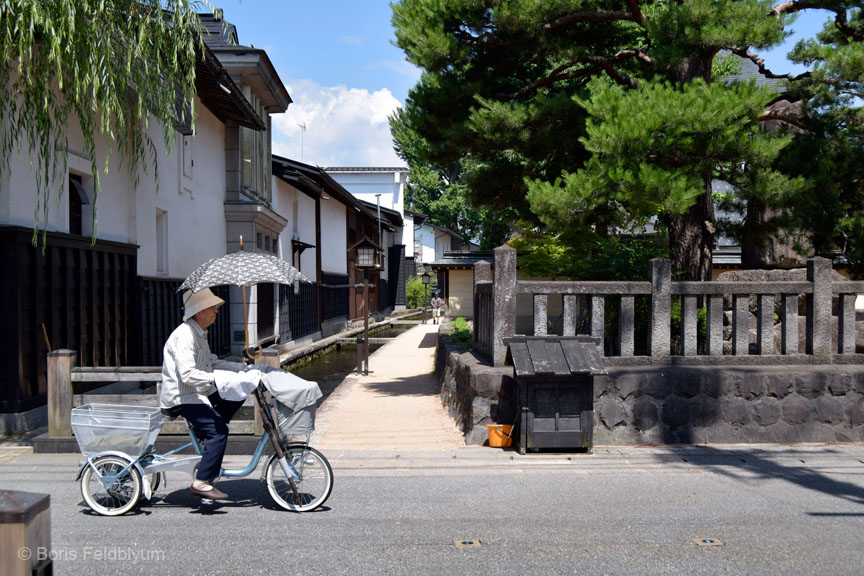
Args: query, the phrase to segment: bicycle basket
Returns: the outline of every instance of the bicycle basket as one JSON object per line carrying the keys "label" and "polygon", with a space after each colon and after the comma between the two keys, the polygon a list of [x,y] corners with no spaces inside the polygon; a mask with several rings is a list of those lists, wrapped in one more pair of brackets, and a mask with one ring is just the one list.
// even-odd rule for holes
{"label": "bicycle basket", "polygon": [[134,458],[140,457],[152,448],[161,429],[163,416],[157,407],[98,404],[87,404],[71,410],[71,423],[76,440],[82,453],[87,456],[104,451],[117,451],[122,452]]}
{"label": "bicycle basket", "polygon": [[273,398],[274,407],[276,410],[278,418],[278,424],[284,435],[300,435],[311,434],[314,430],[316,404],[295,411],[291,409],[286,405]]}

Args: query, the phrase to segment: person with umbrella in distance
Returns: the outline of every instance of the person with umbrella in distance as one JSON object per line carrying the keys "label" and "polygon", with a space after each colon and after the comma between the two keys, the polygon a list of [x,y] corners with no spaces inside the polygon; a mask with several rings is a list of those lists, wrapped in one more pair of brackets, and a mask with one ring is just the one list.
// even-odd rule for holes
{"label": "person with umbrella in distance", "polygon": [[228,424],[244,401],[224,400],[217,391],[215,370],[241,372],[246,368],[245,364],[224,361],[211,354],[207,339],[207,329],[214,323],[223,300],[212,293],[208,287],[195,292],[188,290],[183,295],[184,309],[183,322],[170,335],[163,350],[162,385],[159,403],[163,413],[172,418],[181,416],[191,423],[199,437],[203,436],[204,452],[194,480],[189,491],[191,496],[212,499],[224,499],[228,496],[214,487],[212,483],[219,475],[228,439]]}

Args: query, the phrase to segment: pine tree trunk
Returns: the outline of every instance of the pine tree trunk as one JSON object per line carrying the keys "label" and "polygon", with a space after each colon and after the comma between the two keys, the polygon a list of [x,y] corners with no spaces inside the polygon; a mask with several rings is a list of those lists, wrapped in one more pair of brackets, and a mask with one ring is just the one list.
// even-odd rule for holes
{"label": "pine tree trunk", "polygon": [[[712,177],[710,169],[703,176],[703,187],[704,193],[699,196],[693,206],[684,214],[671,216],[668,220],[670,253],[673,270],[681,271],[683,280],[700,281],[712,280],[712,257],[715,239],[714,212],[712,190]],[[710,81],[711,62],[714,54],[708,56],[694,56],[683,60],[675,72],[676,80],[682,83],[688,83],[698,78]]]}
{"label": "pine tree trunk", "polygon": [[712,276],[712,256],[715,239],[715,233],[710,175],[705,182],[705,191],[686,213],[668,217],[670,255],[673,269],[682,273],[682,280],[703,281],[710,280]]}

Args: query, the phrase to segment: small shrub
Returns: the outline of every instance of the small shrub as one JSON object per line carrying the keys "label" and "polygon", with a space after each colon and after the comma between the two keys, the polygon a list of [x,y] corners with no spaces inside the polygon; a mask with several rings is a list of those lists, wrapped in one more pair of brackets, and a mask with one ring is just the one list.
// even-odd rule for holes
{"label": "small shrub", "polygon": [[473,331],[469,326],[465,318],[460,316],[453,320],[453,333],[451,334],[451,338],[456,341],[464,344],[470,348],[473,344]]}
{"label": "small shrub", "polygon": [[406,298],[408,308],[421,308],[424,304],[424,296],[428,300],[431,296],[432,292],[437,289],[435,284],[428,285],[424,291],[424,286],[420,277],[414,276],[407,280],[406,287]]}

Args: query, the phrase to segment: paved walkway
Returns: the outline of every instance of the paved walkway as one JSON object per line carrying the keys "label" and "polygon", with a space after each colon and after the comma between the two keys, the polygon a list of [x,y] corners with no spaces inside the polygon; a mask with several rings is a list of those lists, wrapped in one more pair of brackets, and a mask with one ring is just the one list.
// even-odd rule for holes
{"label": "paved walkway", "polygon": [[349,375],[317,412],[314,443],[329,455],[339,451],[411,451],[434,452],[449,451],[464,446],[464,438],[440,402],[439,387],[434,375],[434,357],[439,325],[418,325],[372,353],[369,362],[370,375],[365,376]]}

